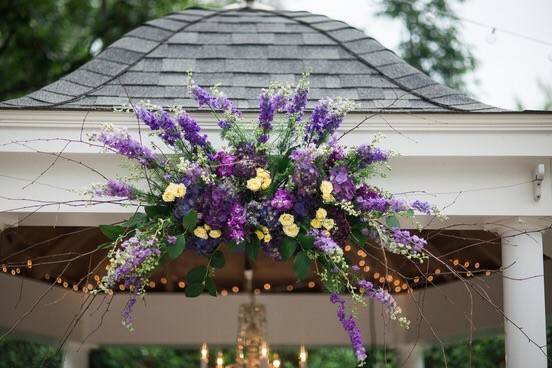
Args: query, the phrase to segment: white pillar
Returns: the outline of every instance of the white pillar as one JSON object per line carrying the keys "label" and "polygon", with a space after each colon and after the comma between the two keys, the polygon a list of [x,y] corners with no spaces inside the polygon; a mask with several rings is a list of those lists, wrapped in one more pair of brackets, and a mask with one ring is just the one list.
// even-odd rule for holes
{"label": "white pillar", "polygon": [[93,346],[86,344],[81,344],[78,342],[67,342],[63,349],[63,361],[62,368],[89,368],[89,353]]}
{"label": "white pillar", "polygon": [[413,345],[407,344],[409,345],[400,345],[396,347],[397,357],[397,363],[398,367],[403,368],[424,368],[424,353],[423,355],[424,347],[419,344]]}
{"label": "white pillar", "polygon": [[519,230],[507,229],[500,232],[502,239],[503,294],[503,300],[506,364],[506,368],[547,368],[546,345],[546,323],[542,233],[534,232],[538,227],[531,227],[526,224],[518,222],[515,227]]}

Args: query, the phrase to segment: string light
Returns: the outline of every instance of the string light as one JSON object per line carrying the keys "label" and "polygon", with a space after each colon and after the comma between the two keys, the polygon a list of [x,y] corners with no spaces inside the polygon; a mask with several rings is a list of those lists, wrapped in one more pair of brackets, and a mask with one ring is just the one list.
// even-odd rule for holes
{"label": "string light", "polygon": [[8,270],[8,269],[6,265],[4,263],[2,266],[2,270],[5,274]]}
{"label": "string light", "polygon": [[415,283],[419,283],[420,279],[417,275],[415,278],[414,276],[414,281]]}
{"label": "string light", "polygon": [[234,293],[238,293],[239,291],[239,287],[237,286],[233,286],[232,288],[232,292]]}
{"label": "string light", "polygon": [[261,290],[257,288],[254,290],[254,294],[256,295],[260,295],[261,294]]}
{"label": "string light", "polygon": [[15,269],[13,269],[12,268],[11,273],[14,277],[16,274],[16,273]]}
{"label": "string light", "polygon": [[369,266],[365,266],[363,269],[364,272],[366,273],[370,271],[370,267]]}
{"label": "string light", "polygon": [[380,275],[377,271],[376,274],[375,272],[373,276],[374,278],[375,279],[379,279]]}
{"label": "string light", "polygon": [[155,288],[156,286],[155,280],[154,282],[153,280],[149,282],[149,287],[151,288]]}
{"label": "string light", "polygon": [[161,284],[166,285],[168,281],[166,277],[162,277],[160,280]]}
{"label": "string light", "polygon": [[32,268],[33,264],[31,259],[28,259],[27,262],[27,268],[30,269]]}
{"label": "string light", "polygon": [[401,287],[400,286],[396,286],[398,287],[394,287],[396,288],[394,289],[396,293],[402,292],[401,291]]}
{"label": "string light", "polygon": [[347,244],[344,248],[345,252],[347,252],[351,251],[351,246]]}
{"label": "string light", "polygon": [[185,283],[185,282],[181,280],[181,281],[178,282],[178,287],[182,289],[184,288],[186,284]]}
{"label": "string light", "polygon": [[45,280],[50,280],[50,276],[47,272],[44,276]]}
{"label": "string light", "polygon": [[268,291],[269,289],[270,291],[271,287],[270,283],[265,283],[263,286],[264,289]]}
{"label": "string light", "polygon": [[480,266],[480,263],[478,262],[477,261],[474,265],[474,266],[477,270]]}
{"label": "string light", "polygon": [[365,260],[361,260],[358,262],[358,266],[360,267],[364,267],[366,263]]}
{"label": "string light", "polygon": [[431,276],[428,276],[427,280],[430,282],[432,282],[434,277],[432,276],[434,275],[429,275]]}
{"label": "string light", "polygon": [[124,291],[126,287],[125,286],[124,284],[120,284],[119,287],[120,291]]}
{"label": "string light", "polygon": [[314,281],[310,281],[307,286],[309,287],[307,288],[311,288],[311,289],[315,287],[315,285],[316,285]]}
{"label": "string light", "polygon": [[21,270],[18,266],[16,269],[16,273],[19,274],[21,273]]}
{"label": "string light", "polygon": [[402,285],[402,289],[405,290],[409,289],[408,288],[408,284],[407,283],[403,283]]}
{"label": "string light", "polygon": [[434,272],[437,276],[438,275],[442,272],[441,271],[438,267],[437,270],[436,268]]}
{"label": "string light", "polygon": [[68,287],[68,282],[66,281],[63,282],[63,287],[66,288]]}
{"label": "string light", "polygon": [[294,287],[294,286],[290,284],[291,285],[287,285],[286,290],[289,292],[293,291]]}
{"label": "string light", "polygon": [[453,265],[455,266],[459,265],[459,260],[458,259],[454,259],[453,261]]}
{"label": "string light", "polygon": [[397,279],[393,282],[394,286],[399,286],[400,284],[400,280]]}
{"label": "string light", "polygon": [[228,295],[228,291],[226,289],[222,289],[220,295],[221,293],[221,297],[222,295],[223,297]]}
{"label": "string light", "polygon": [[469,267],[470,263],[471,262],[467,261],[464,263],[464,267],[466,268]]}
{"label": "string light", "polygon": [[385,281],[385,276],[384,278],[383,276],[379,278],[379,282],[382,283],[386,282]]}
{"label": "string light", "polygon": [[79,289],[79,288],[78,284],[73,284],[72,288],[76,293]]}
{"label": "string light", "polygon": [[386,277],[386,281],[388,282],[392,282],[394,278],[393,277],[392,275],[388,274]]}
{"label": "string light", "polygon": [[487,277],[491,275],[491,272],[490,271],[486,271],[485,273],[485,277],[486,275]]}

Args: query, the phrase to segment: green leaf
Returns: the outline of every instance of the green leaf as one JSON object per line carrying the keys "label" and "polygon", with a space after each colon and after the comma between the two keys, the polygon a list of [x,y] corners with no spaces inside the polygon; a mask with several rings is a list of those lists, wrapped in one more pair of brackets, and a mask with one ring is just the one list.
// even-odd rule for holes
{"label": "green leaf", "polygon": [[219,250],[218,250],[211,256],[210,263],[210,264],[212,267],[219,268],[219,269],[224,267],[225,263],[225,258],[223,253]]}
{"label": "green leaf", "polygon": [[100,225],[99,227],[102,234],[110,240],[115,240],[125,233],[125,227],[121,226],[113,225]]}
{"label": "green leaf", "polygon": [[306,251],[300,251],[296,256],[294,260],[294,270],[298,279],[303,280],[307,276],[310,269],[310,259],[309,259]]}
{"label": "green leaf", "polygon": [[259,242],[258,238],[256,238],[256,234],[255,237],[251,240],[246,243],[245,246],[246,253],[251,261],[255,261],[259,252],[260,245]]}
{"label": "green leaf", "polygon": [[200,284],[202,285],[204,281],[207,276],[208,271],[206,266],[198,266],[189,271],[186,277],[186,281],[188,285],[196,284]]}
{"label": "green leaf", "polygon": [[181,255],[184,250],[186,246],[186,239],[183,233],[177,236],[176,244],[172,245],[168,245],[167,250],[167,252],[171,259],[175,259]]}
{"label": "green leaf", "polygon": [[185,295],[188,297],[196,297],[200,295],[203,292],[204,288],[203,284],[188,284],[185,289]]}
{"label": "green leaf", "polygon": [[395,228],[399,228],[400,226],[399,220],[398,220],[396,216],[392,215],[386,217],[386,223],[388,227],[392,229]]}
{"label": "green leaf", "polygon": [[205,280],[205,287],[211,296],[217,296],[217,289],[216,284],[213,278],[209,277]]}
{"label": "green leaf", "polygon": [[146,206],[144,207],[146,215],[151,219],[155,219],[159,217],[169,216],[170,212],[170,208],[166,206],[162,205],[154,205],[152,206]]}
{"label": "green leaf", "polygon": [[183,218],[182,223],[185,230],[188,231],[195,229],[197,225],[198,219],[198,214],[195,210],[191,209]]}
{"label": "green leaf", "polygon": [[280,248],[279,250],[283,260],[287,260],[288,259],[294,254],[296,249],[297,249],[297,243],[294,239],[290,238],[285,238],[281,243]]}
{"label": "green leaf", "polygon": [[302,247],[305,249],[309,250],[314,248],[314,237],[300,234],[298,237],[298,240]]}
{"label": "green leaf", "polygon": [[232,240],[233,241],[228,242],[228,247],[230,251],[235,252],[241,252],[245,251],[245,242],[241,241],[243,242],[238,243]]}
{"label": "green leaf", "polygon": [[123,223],[124,226],[130,228],[136,228],[141,226],[147,223],[148,219],[148,216],[144,213],[136,213],[132,216],[129,219]]}

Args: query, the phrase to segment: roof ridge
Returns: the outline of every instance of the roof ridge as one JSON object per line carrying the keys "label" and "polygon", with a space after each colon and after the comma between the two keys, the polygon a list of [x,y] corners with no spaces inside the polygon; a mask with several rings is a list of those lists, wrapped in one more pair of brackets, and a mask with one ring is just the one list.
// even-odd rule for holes
{"label": "roof ridge", "polygon": [[[126,67],[110,78],[97,86],[93,87],[82,93],[70,99],[53,103],[45,103],[36,107],[38,108],[45,107],[43,106],[53,107],[75,102],[98,90],[107,84],[117,79],[150,54],[165,43],[169,39],[176,34],[184,30],[188,27],[204,20],[236,9],[225,9],[217,10],[199,7],[195,6],[184,9],[180,13],[190,10],[205,10],[214,11],[210,14],[201,16],[197,19],[184,24],[183,26],[170,32],[169,35],[160,40],[155,47],[145,53],[132,63],[126,65]],[[168,18],[169,16],[179,12],[172,12],[158,19]],[[107,47],[103,51],[109,49],[114,43]],[[99,59],[104,60],[100,58],[101,52],[98,56]],[[118,84],[122,86],[122,82]],[[125,90],[124,85],[122,90]],[[146,22],[142,24],[148,24]]]}
{"label": "roof ridge", "polygon": [[[313,29],[329,38],[357,59],[357,60],[378,72],[383,78],[409,93],[427,102],[439,107],[454,111],[465,111],[461,109],[453,107],[453,106],[435,101],[425,95],[415,92],[416,88],[411,88],[399,82],[395,79],[389,76],[380,70],[380,68],[374,65],[363,58],[356,52],[352,50],[340,40],[332,35],[326,30],[314,27],[311,23],[296,19],[277,10],[254,9],[257,11],[275,14],[282,17],[289,19]],[[368,36],[365,32],[344,22],[338,20],[336,21],[341,22],[346,26],[343,28],[350,28],[361,32],[368,38],[377,41],[372,37]],[[383,50],[376,50],[371,52],[390,51],[405,64],[410,65],[403,60],[393,51],[387,48]],[[415,69],[421,74],[429,78],[437,84],[440,84],[421,71],[413,67]],[[321,16],[325,17],[330,21],[335,20],[321,14],[309,13],[314,16]],[[451,89],[459,93],[457,94],[466,95],[464,93]],[[392,106],[386,106],[386,108],[393,107]],[[395,102],[399,100],[398,97]]]}

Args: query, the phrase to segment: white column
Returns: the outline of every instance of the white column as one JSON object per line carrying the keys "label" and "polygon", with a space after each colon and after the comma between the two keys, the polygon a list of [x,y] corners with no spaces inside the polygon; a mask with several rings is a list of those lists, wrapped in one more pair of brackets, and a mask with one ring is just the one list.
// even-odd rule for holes
{"label": "white column", "polygon": [[538,227],[531,227],[518,222],[515,230],[511,228],[499,232],[502,237],[503,296],[503,300],[506,364],[506,368],[547,368],[546,345],[546,329],[545,296],[543,261],[543,250],[542,233],[534,232]]}
{"label": "white column", "polygon": [[424,368],[424,355],[423,353],[424,349],[423,345],[418,344],[414,345],[406,344],[408,345],[400,345],[396,347],[397,357],[397,363],[398,367],[403,368]]}
{"label": "white column", "polygon": [[86,344],[81,344],[78,342],[67,342],[63,349],[63,361],[62,368],[89,368],[89,353],[93,346]]}

